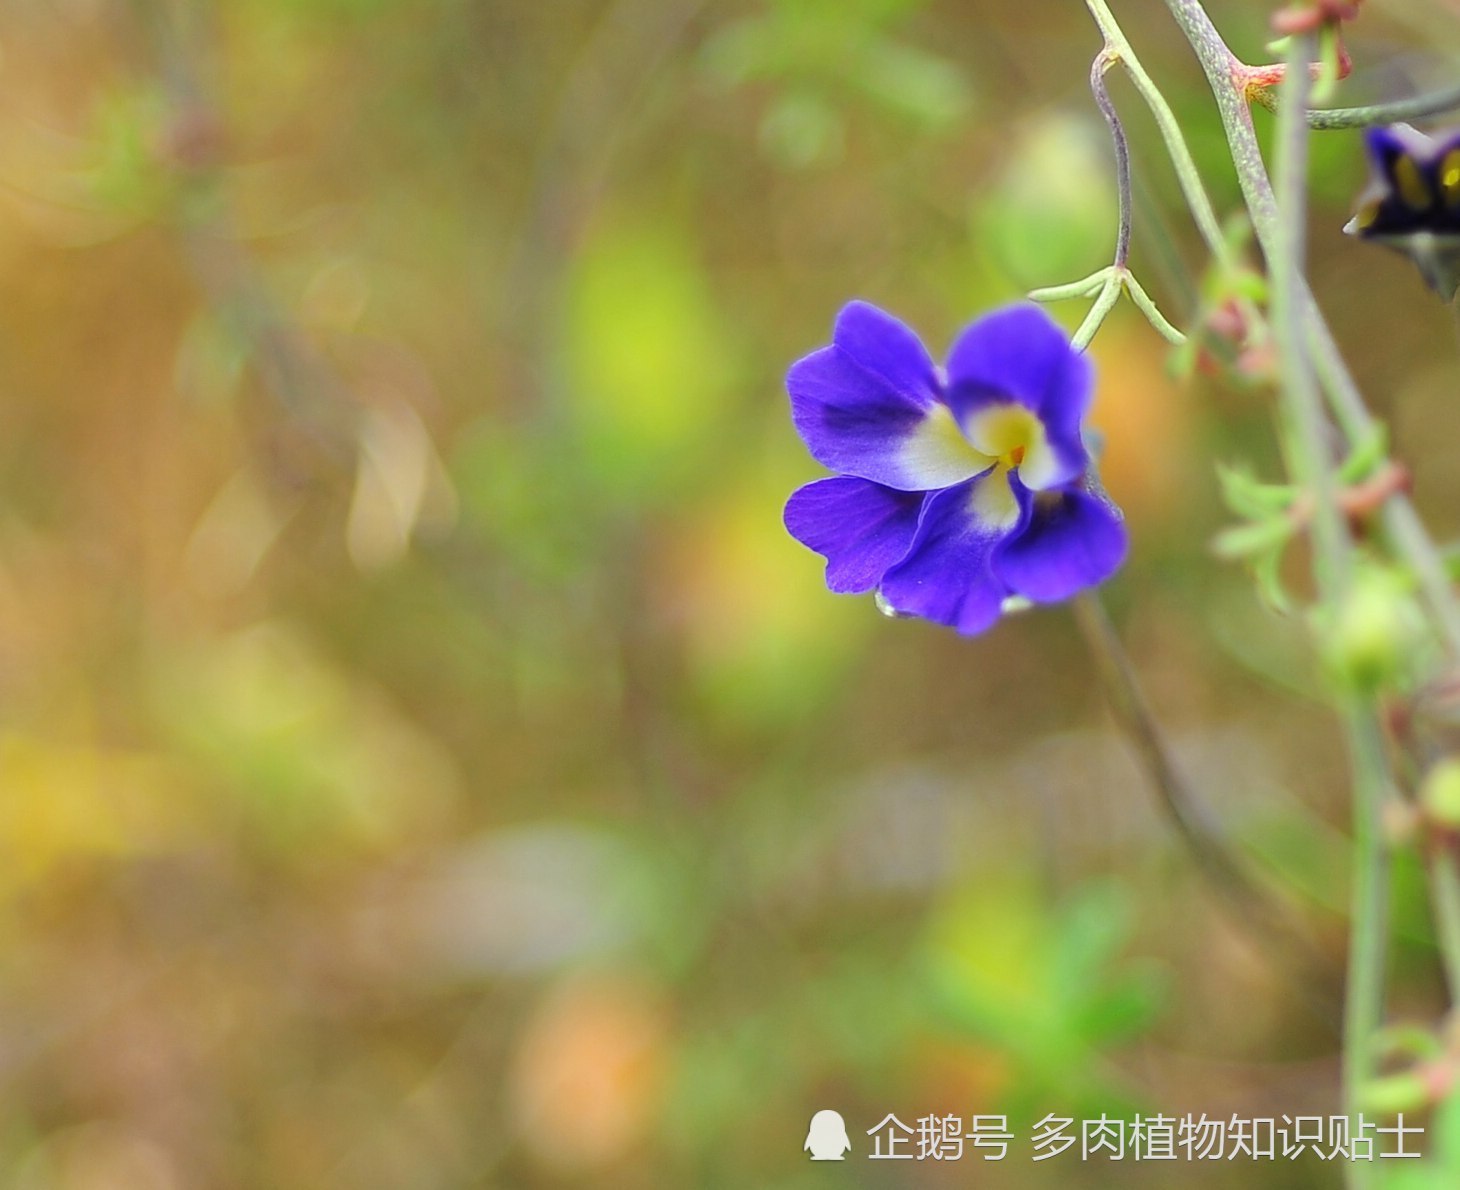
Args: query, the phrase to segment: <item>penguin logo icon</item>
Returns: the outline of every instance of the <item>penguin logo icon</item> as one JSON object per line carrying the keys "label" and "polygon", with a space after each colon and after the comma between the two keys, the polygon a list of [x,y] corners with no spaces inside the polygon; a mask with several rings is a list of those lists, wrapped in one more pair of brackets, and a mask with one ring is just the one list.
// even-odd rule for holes
{"label": "penguin logo icon", "polygon": [[810,1152],[812,1161],[844,1161],[846,1153],[851,1147],[843,1117],[836,1110],[824,1109],[815,1113],[810,1122],[803,1150]]}

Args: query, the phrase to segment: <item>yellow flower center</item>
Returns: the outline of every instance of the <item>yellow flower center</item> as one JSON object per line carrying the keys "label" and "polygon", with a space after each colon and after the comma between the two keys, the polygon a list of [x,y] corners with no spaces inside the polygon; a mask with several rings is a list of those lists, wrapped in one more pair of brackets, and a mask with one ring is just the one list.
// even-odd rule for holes
{"label": "yellow flower center", "polygon": [[1057,463],[1042,423],[1032,411],[1013,401],[988,406],[971,416],[965,427],[968,440],[975,450],[988,457],[994,468],[975,489],[973,504],[975,515],[983,524],[1007,526],[1017,522],[1019,511],[1011,482],[1013,470],[1018,469],[1021,481],[1029,488],[1039,491],[1056,478]]}
{"label": "yellow flower center", "polygon": [[966,428],[968,439],[975,449],[997,461],[1003,469],[1019,467],[1028,460],[1032,464],[1049,449],[1043,425],[1035,414],[1022,405],[1010,402],[988,406],[970,418]]}

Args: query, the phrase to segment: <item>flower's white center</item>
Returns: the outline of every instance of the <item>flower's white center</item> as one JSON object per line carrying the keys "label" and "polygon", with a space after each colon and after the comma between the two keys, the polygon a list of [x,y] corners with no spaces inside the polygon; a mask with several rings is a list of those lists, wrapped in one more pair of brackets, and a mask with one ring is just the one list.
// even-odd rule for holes
{"label": "flower's white center", "polygon": [[972,513],[985,526],[1007,528],[1018,521],[1019,510],[1010,479],[1016,469],[1023,485],[1036,492],[1052,486],[1061,478],[1059,463],[1039,416],[1021,404],[1007,401],[984,406],[960,424],[946,406],[937,405],[903,447],[903,463],[909,475],[917,477],[917,486],[931,490],[986,472],[973,488]]}
{"label": "flower's white center", "polygon": [[1012,488],[1011,475],[1017,470],[1020,480],[1027,488],[1037,491],[1052,485],[1058,478],[1058,463],[1042,423],[1032,411],[1020,404],[1008,402],[987,406],[970,417],[964,429],[973,448],[988,457],[995,469],[976,486],[973,499],[973,514],[984,524],[1005,528],[1017,522],[1020,510]]}

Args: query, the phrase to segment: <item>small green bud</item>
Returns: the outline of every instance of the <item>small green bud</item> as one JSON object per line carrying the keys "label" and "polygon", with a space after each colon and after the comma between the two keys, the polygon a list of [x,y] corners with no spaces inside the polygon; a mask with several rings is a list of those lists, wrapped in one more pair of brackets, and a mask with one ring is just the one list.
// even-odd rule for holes
{"label": "small green bud", "polygon": [[1411,674],[1415,657],[1423,639],[1425,629],[1423,616],[1413,597],[1408,580],[1394,569],[1366,564],[1357,571],[1351,589],[1329,622],[1323,646],[1324,656],[1335,675],[1348,686],[1368,691],[1401,682]]}
{"label": "small green bud", "polygon": [[1460,759],[1447,757],[1433,766],[1426,775],[1422,783],[1419,796],[1425,815],[1431,823],[1448,830],[1460,831]]}
{"label": "small green bud", "polygon": [[1364,1111],[1372,1114],[1390,1116],[1405,1112],[1416,1112],[1433,1103],[1433,1088],[1426,1074],[1412,1070],[1371,1079],[1360,1088],[1359,1101]]}

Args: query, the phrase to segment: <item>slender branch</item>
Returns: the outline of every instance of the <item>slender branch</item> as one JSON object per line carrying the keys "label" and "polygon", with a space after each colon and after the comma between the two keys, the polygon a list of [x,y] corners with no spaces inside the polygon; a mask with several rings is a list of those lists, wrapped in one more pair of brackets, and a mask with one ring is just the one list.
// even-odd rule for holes
{"label": "slender branch", "polygon": [[1085,318],[1071,337],[1071,345],[1078,351],[1082,351],[1087,347],[1108,314],[1118,301],[1122,287],[1124,274],[1122,270],[1112,269]]}
{"label": "slender branch", "polygon": [[213,310],[223,317],[241,340],[267,391],[289,417],[289,425],[317,448],[320,467],[339,475],[354,467],[356,402],[348,393],[341,378],[275,300],[240,242],[224,172],[209,142],[219,135],[216,112],[200,74],[183,9],[162,0],[133,0],[138,19],[151,40],[167,100],[178,128],[193,127],[203,147],[174,160],[181,198],[178,213],[178,234],[195,277]]}
{"label": "slender branch", "polygon": [[1454,591],[1444,559],[1419,517],[1411,502],[1403,496],[1397,496],[1386,506],[1385,524],[1398,550],[1413,571],[1432,611],[1439,622],[1452,654],[1460,658],[1460,607],[1456,604]]}
{"label": "slender branch", "polygon": [[1153,327],[1173,345],[1179,346],[1186,342],[1186,336],[1166,319],[1132,273],[1127,272],[1124,279],[1126,289],[1133,302],[1145,315]]}
{"label": "slender branch", "polygon": [[1460,108],[1460,86],[1454,86],[1402,100],[1366,106],[1326,109],[1309,109],[1306,114],[1308,128],[1318,130],[1353,129],[1400,122],[1443,113]]}
{"label": "slender branch", "polygon": [[1211,823],[1209,814],[1197,801],[1178,770],[1136,678],[1135,671],[1099,597],[1092,593],[1074,600],[1075,619],[1098,665],[1110,706],[1124,732],[1138,752],[1160,796],[1163,809],[1196,858],[1202,871],[1217,878],[1225,893],[1244,904],[1264,899]]}
{"label": "slender branch", "polygon": [[1090,84],[1096,104],[1110,129],[1115,154],[1119,219],[1116,245],[1113,264],[1118,270],[1126,267],[1129,255],[1132,219],[1132,195],[1129,145],[1124,129],[1105,82],[1105,74],[1118,59],[1118,55],[1108,43],[1091,65]]}
{"label": "slender branch", "polygon": [[1273,240],[1277,223],[1276,204],[1252,125],[1247,103],[1235,80],[1241,63],[1230,51],[1211,22],[1199,0],[1164,0],[1195,51],[1212,90],[1227,137],[1232,158],[1244,196],[1265,251],[1269,253],[1269,241]]}
{"label": "slender branch", "polygon": [[[1305,156],[1307,72],[1304,68],[1310,47],[1296,38],[1289,66],[1278,138],[1284,203],[1280,206],[1268,179],[1245,100],[1234,80],[1234,59],[1197,0],[1166,0],[1167,6],[1194,49],[1212,88],[1245,198],[1270,269],[1280,279],[1285,356],[1306,357],[1305,347],[1314,352],[1318,374],[1349,436],[1373,432],[1373,424],[1301,273],[1300,261],[1290,255],[1299,244],[1301,182],[1295,168]],[[1373,711],[1350,698],[1346,716],[1354,779],[1355,872],[1343,1050],[1345,1103],[1352,1113],[1360,1088],[1373,1073],[1372,1037],[1382,1021],[1389,881],[1388,858],[1380,826],[1380,813],[1390,782],[1382,732]],[[1322,433],[1325,419],[1314,417],[1310,375],[1290,360],[1287,364],[1288,397],[1310,434]],[[1314,539],[1327,554],[1326,595],[1341,591],[1342,572],[1337,569],[1343,540],[1330,529]],[[1435,551],[1418,523],[1401,545],[1414,563]],[[1454,598],[1447,585],[1432,595],[1441,620]],[[1351,1184],[1366,1184],[1370,1172],[1353,1167],[1347,1171]],[[1321,440],[1310,439],[1305,448],[1321,447]],[[1305,460],[1309,467],[1324,460],[1320,457]],[[1321,481],[1321,471],[1308,478]]]}
{"label": "slender branch", "polygon": [[1351,564],[1351,542],[1338,501],[1338,485],[1327,437],[1328,427],[1304,332],[1306,188],[1308,130],[1303,116],[1312,82],[1305,67],[1315,47],[1311,36],[1294,36],[1291,41],[1286,80],[1282,85],[1275,155],[1275,171],[1278,220],[1275,230],[1278,249],[1268,262],[1273,280],[1273,329],[1279,349],[1287,443],[1294,477],[1311,499],[1315,573],[1321,598],[1331,607],[1337,607],[1346,592]]}
{"label": "slender branch", "polygon": [[1251,876],[1243,859],[1226,842],[1212,816],[1183,778],[1142,691],[1133,666],[1097,594],[1089,592],[1072,601],[1075,620],[1095,662],[1108,706],[1150,780],[1161,810],[1196,863],[1198,869],[1238,924],[1258,935],[1276,952],[1293,960],[1303,976],[1303,986],[1326,1017],[1337,1018],[1336,1005],[1319,990],[1330,986],[1337,972],[1283,906]]}
{"label": "slender branch", "polygon": [[[1397,551],[1414,574],[1452,656],[1460,659],[1460,610],[1444,558],[1429,535],[1410,499],[1400,491],[1384,504],[1384,522]],[[1351,443],[1359,443],[1379,432],[1378,422],[1370,414],[1358,388],[1341,357],[1336,340],[1309,295],[1309,332],[1316,370],[1343,432]]]}
{"label": "slender branch", "polygon": [[1076,281],[1060,285],[1043,287],[1029,291],[1027,295],[1030,300],[1037,302],[1051,302],[1074,298],[1091,296],[1103,288],[1111,271],[1111,266],[1106,266],[1093,273]]}
{"label": "slender branch", "polygon": [[[1376,1073],[1373,1038],[1382,1023],[1390,875],[1388,853],[1381,825],[1382,808],[1390,786],[1383,734],[1375,715],[1367,709],[1355,707],[1348,716],[1348,734],[1354,778],[1355,879],[1352,894],[1352,927],[1346,985],[1343,1055],[1344,1100],[1351,1115],[1355,1112],[1361,1089]],[[1356,1161],[1346,1170],[1353,1185],[1367,1185],[1372,1173]]]}

